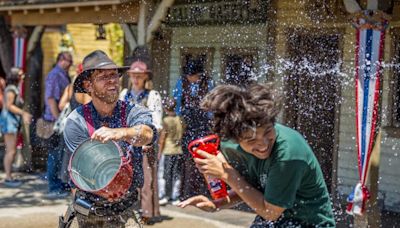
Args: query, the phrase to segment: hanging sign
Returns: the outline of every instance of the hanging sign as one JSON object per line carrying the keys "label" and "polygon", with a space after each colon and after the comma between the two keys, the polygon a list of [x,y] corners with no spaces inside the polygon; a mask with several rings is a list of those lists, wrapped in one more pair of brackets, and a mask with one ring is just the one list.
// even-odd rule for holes
{"label": "hanging sign", "polygon": [[171,26],[182,26],[205,25],[241,24],[252,23],[266,23],[268,10],[268,1],[252,0],[250,1],[222,1],[214,2],[201,1],[197,2],[195,1],[191,4],[176,4],[169,9],[167,20],[167,24]]}

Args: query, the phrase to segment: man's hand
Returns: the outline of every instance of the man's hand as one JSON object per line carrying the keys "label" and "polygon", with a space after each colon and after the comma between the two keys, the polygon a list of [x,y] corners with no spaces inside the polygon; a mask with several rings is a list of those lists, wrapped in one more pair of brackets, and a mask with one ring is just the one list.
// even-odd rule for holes
{"label": "man's hand", "polygon": [[118,141],[122,140],[126,137],[126,133],[125,129],[121,128],[115,128],[101,127],[95,131],[91,137],[91,139],[100,141],[103,143],[104,143],[110,140]]}
{"label": "man's hand", "polygon": [[199,171],[205,175],[214,177],[219,178],[225,181],[228,179],[228,174],[225,169],[227,163],[223,155],[219,156],[212,155],[208,153],[201,150],[196,150],[197,154],[204,158],[205,159],[198,158],[194,158],[194,160]]}
{"label": "man's hand", "polygon": [[179,203],[177,206],[183,208],[184,208],[189,205],[194,206],[204,211],[211,212],[213,212],[217,210],[217,208],[215,204],[209,199],[206,197],[202,195],[198,195],[190,198],[184,201]]}

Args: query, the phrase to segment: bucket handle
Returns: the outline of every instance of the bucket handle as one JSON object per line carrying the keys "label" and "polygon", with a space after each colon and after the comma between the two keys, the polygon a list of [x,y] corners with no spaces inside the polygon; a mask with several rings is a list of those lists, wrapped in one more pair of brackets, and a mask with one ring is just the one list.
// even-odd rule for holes
{"label": "bucket handle", "polygon": [[82,178],[86,181],[87,181],[94,186],[96,181],[95,179],[90,179],[81,175],[79,172],[73,169],[69,169],[72,170],[70,171],[76,174]]}

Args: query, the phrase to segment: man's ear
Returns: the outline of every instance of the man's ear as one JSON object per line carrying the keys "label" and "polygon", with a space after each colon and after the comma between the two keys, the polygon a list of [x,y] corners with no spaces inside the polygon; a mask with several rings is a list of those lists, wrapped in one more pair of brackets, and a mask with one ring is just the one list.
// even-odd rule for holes
{"label": "man's ear", "polygon": [[83,81],[83,87],[87,93],[93,92],[92,91],[92,84],[90,80],[87,80]]}

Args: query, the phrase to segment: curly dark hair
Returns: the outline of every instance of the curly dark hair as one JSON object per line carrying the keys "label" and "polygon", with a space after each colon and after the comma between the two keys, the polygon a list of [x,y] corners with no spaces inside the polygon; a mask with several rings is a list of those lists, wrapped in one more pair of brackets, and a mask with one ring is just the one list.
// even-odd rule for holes
{"label": "curly dark hair", "polygon": [[213,89],[203,100],[201,104],[201,108],[214,114],[212,123],[213,127],[213,131],[221,137],[227,139],[231,139],[238,140],[243,138],[243,133],[249,130],[253,130],[257,127],[275,123],[276,117],[280,111],[281,105],[280,98],[274,92],[271,84],[258,84],[254,83],[246,87],[240,87],[232,85],[220,85]]}

